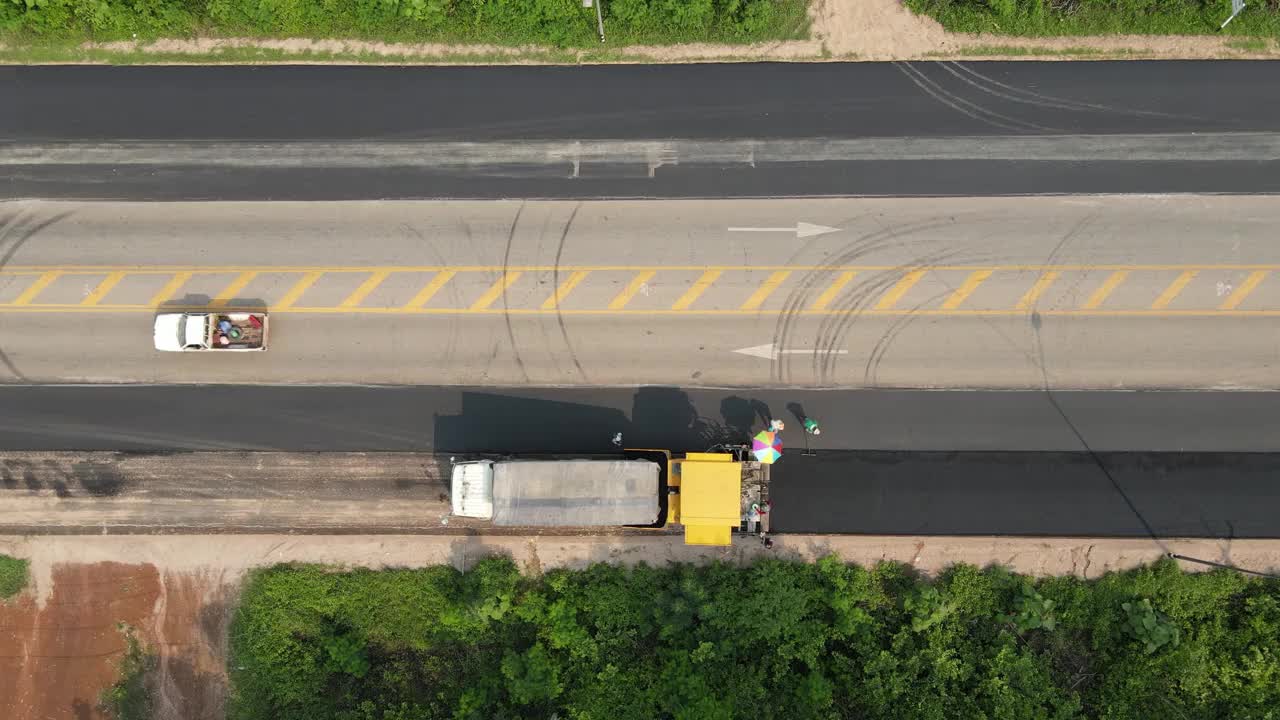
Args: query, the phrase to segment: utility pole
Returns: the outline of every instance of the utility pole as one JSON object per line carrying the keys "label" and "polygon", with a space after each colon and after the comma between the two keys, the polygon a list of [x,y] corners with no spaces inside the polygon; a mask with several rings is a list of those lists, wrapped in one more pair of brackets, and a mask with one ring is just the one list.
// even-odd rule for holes
{"label": "utility pole", "polygon": [[1245,0],[1232,0],[1232,14],[1224,21],[1220,27],[1220,30],[1224,29],[1245,7]]}
{"label": "utility pole", "polygon": [[605,36],[602,15],[602,10],[601,6],[602,0],[582,0],[583,8],[590,8],[594,6],[596,11],[598,35],[603,44],[605,41]]}

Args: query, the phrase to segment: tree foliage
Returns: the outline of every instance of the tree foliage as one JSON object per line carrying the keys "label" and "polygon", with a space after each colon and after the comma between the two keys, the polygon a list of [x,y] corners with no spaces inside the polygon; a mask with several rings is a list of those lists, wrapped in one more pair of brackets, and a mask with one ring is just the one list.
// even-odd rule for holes
{"label": "tree foliage", "polygon": [[1222,717],[1277,720],[1280,702],[1280,583],[1227,572],[1184,574],[1171,562],[1088,581],[1070,577],[1035,580],[995,568],[954,567],[931,582],[902,565],[886,563],[867,569],[829,558],[810,564],[769,559],[748,567],[676,565],[664,568],[594,565],[582,571],[557,570],[536,578],[522,577],[511,562],[491,557],[464,574],[445,566],[414,570],[336,572],[316,566],[281,566],[257,572],[248,584],[232,632],[233,718],[384,720],[557,717],[578,720],[785,718],[952,719]]}

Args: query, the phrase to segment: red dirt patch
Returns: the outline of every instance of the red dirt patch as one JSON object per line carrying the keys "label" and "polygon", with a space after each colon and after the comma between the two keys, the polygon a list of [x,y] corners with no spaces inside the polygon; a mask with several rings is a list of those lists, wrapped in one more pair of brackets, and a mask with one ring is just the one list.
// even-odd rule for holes
{"label": "red dirt patch", "polygon": [[117,679],[117,665],[126,645],[118,626],[121,622],[135,628],[144,646],[160,655],[156,676],[148,680],[155,690],[157,718],[221,718],[225,693],[222,668],[226,631],[226,592],[216,578],[180,573],[161,576],[154,565],[105,562],[89,564],[55,564],[47,600],[42,604],[28,594],[0,608],[0,717],[9,720],[98,720],[106,717],[96,708],[101,691]]}
{"label": "red dirt patch", "polygon": [[126,644],[116,624],[122,622],[135,626],[147,624],[159,593],[159,575],[153,566],[105,562],[87,565],[69,564],[54,566],[52,591],[42,607],[29,595],[10,605],[0,607],[0,716],[17,720],[56,719],[89,720],[103,717],[96,707],[100,691],[116,680],[116,660],[124,650]]}

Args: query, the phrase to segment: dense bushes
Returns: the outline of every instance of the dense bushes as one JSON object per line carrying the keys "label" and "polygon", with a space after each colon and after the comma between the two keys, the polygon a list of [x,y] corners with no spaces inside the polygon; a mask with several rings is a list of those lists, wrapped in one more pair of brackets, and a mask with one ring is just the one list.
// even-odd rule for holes
{"label": "dense bushes", "polygon": [[248,584],[232,632],[233,718],[285,720],[424,720],[428,718],[567,718],[608,720],[770,718],[1010,718],[1275,718],[1280,710],[1280,584],[1226,572],[1183,575],[1172,562],[1087,583],[1071,577],[1034,581],[996,569],[953,568],[935,583],[922,582],[902,565],[886,564],[867,570],[828,559],[814,565],[769,560],[741,570],[727,566],[622,569],[604,565],[527,580],[506,560],[489,559],[464,575],[444,566],[421,570],[331,572],[316,566],[282,566],[258,572]]}
{"label": "dense bushes", "polygon": [[[979,32],[1028,36],[1056,36],[1106,34],[1203,34],[1218,33],[1220,24],[1230,15],[1231,0],[905,0],[906,5],[917,13],[932,16],[949,30],[961,32]],[[1225,29],[1227,33],[1239,35],[1280,37],[1280,3],[1276,0],[1249,3],[1244,12]]]}
{"label": "dense bushes", "polygon": [[[339,37],[456,42],[479,42],[506,45],[538,44],[562,46],[598,45],[595,10],[582,7],[581,0],[0,0],[0,30],[13,36],[104,40],[186,35]],[[611,44],[704,41],[738,42],[799,37],[807,31],[806,0],[602,0],[607,34]]]}

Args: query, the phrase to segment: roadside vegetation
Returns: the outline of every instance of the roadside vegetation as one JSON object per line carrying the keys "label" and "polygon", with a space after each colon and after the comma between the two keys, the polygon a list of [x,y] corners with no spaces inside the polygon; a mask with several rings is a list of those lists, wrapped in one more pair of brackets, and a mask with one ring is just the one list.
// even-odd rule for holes
{"label": "roadside vegetation", "polygon": [[1172,717],[1273,718],[1280,705],[1280,582],[1224,571],[1185,575],[1171,562],[1088,581],[1067,577],[1035,580],[996,568],[954,567],[935,580],[918,577],[906,565],[885,563],[868,570],[829,558],[813,564],[768,559],[746,568],[723,565],[621,568],[605,565],[526,578],[506,559],[490,558],[463,574],[443,565],[426,569],[342,572],[318,566],[276,566],[250,577],[231,633],[232,719],[424,720],[431,718],[552,717],[607,720],[770,718],[1133,718]]}
{"label": "roadside vegetation", "polygon": [[28,580],[29,564],[27,560],[0,554],[0,600],[8,600],[18,595],[26,587]]}
{"label": "roadside vegetation", "polygon": [[[584,8],[579,0],[259,0],[0,0],[0,36],[11,42],[150,40],[160,38],[204,37],[350,39],[407,42],[469,43],[505,46],[600,47],[595,8]],[[806,0],[603,0],[602,10],[609,45],[703,42],[741,43],[799,38],[807,35]]]}
{"label": "roadside vegetation", "polygon": [[99,704],[101,710],[112,720],[152,720],[154,713],[154,702],[151,689],[148,684],[150,671],[155,668],[156,656],[147,650],[137,638],[134,629],[122,624],[117,629],[125,636],[126,650],[119,660],[117,681],[102,692]]}
{"label": "roadside vegetation", "polygon": [[[903,0],[913,12],[935,18],[949,31],[1035,37],[1129,34],[1138,35],[1195,35],[1218,34],[1220,25],[1231,13],[1231,0]],[[1229,35],[1280,38],[1280,3],[1275,0],[1248,3],[1244,11],[1221,32]]]}

